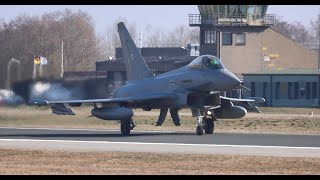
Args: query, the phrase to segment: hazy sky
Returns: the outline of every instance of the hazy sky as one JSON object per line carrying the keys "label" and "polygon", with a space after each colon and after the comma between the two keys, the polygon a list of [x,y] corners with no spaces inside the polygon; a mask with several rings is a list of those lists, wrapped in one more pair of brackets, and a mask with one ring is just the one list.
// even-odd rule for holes
{"label": "hazy sky", "polygon": [[[188,24],[188,14],[198,14],[199,12],[196,5],[0,5],[0,17],[8,21],[16,17],[18,14],[25,13],[29,15],[40,15],[46,12],[49,12],[57,10],[63,10],[67,8],[75,11],[80,9],[89,13],[92,17],[95,23],[97,33],[104,33],[107,26],[113,23],[119,17],[125,17],[130,22],[136,22],[138,30],[143,29],[146,25],[150,24],[154,27],[160,27],[164,29],[169,29],[181,24]],[[305,26],[309,27],[310,21],[315,19],[317,14],[320,12],[320,5],[269,5],[267,13],[270,14],[275,14],[279,16],[284,20],[290,22],[298,21],[302,22]]]}

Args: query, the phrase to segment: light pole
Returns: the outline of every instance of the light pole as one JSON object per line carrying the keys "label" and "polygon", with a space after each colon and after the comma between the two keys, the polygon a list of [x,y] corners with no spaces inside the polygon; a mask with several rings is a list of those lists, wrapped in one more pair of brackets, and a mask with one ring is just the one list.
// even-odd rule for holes
{"label": "light pole", "polygon": [[64,66],[63,53],[63,40],[61,43],[61,72],[60,77],[63,78],[64,70]]}
{"label": "light pole", "polygon": [[318,70],[320,67],[320,12],[318,15]]}

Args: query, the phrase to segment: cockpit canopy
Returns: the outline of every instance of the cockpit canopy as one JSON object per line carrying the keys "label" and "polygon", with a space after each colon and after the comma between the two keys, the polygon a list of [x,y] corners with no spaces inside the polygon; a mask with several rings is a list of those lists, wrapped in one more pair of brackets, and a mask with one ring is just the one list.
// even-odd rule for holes
{"label": "cockpit canopy", "polygon": [[202,55],[204,56],[200,56],[193,60],[188,66],[191,67],[203,68],[216,69],[225,69],[224,65],[221,62],[217,57],[210,55]]}

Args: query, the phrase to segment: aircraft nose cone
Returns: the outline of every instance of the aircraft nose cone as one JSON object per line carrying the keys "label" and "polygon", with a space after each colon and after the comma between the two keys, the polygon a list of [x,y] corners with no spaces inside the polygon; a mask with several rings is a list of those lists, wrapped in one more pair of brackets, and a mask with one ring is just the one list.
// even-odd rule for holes
{"label": "aircraft nose cone", "polygon": [[233,74],[234,73],[229,72],[230,84],[232,84],[233,87],[238,86],[242,83],[241,82],[240,79]]}
{"label": "aircraft nose cone", "polygon": [[224,74],[225,75],[224,79],[224,83],[226,87],[226,89],[231,89],[240,85],[241,83],[240,79],[237,77],[232,73],[228,71],[225,71]]}

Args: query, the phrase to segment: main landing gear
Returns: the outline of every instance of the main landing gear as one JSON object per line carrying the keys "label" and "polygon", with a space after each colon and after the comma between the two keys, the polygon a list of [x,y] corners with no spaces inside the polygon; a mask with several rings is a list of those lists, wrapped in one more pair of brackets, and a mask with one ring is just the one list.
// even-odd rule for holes
{"label": "main landing gear", "polygon": [[133,121],[132,117],[131,119],[121,120],[120,127],[121,133],[123,136],[127,136],[130,135],[130,131],[133,130],[133,129],[135,126],[133,122]]}
{"label": "main landing gear", "polygon": [[203,135],[203,130],[204,130],[206,134],[213,134],[214,130],[214,121],[216,120],[215,116],[212,115],[211,117],[206,116],[205,112],[203,117],[201,114],[201,112],[199,108],[197,111],[197,119],[196,134],[199,135]]}

